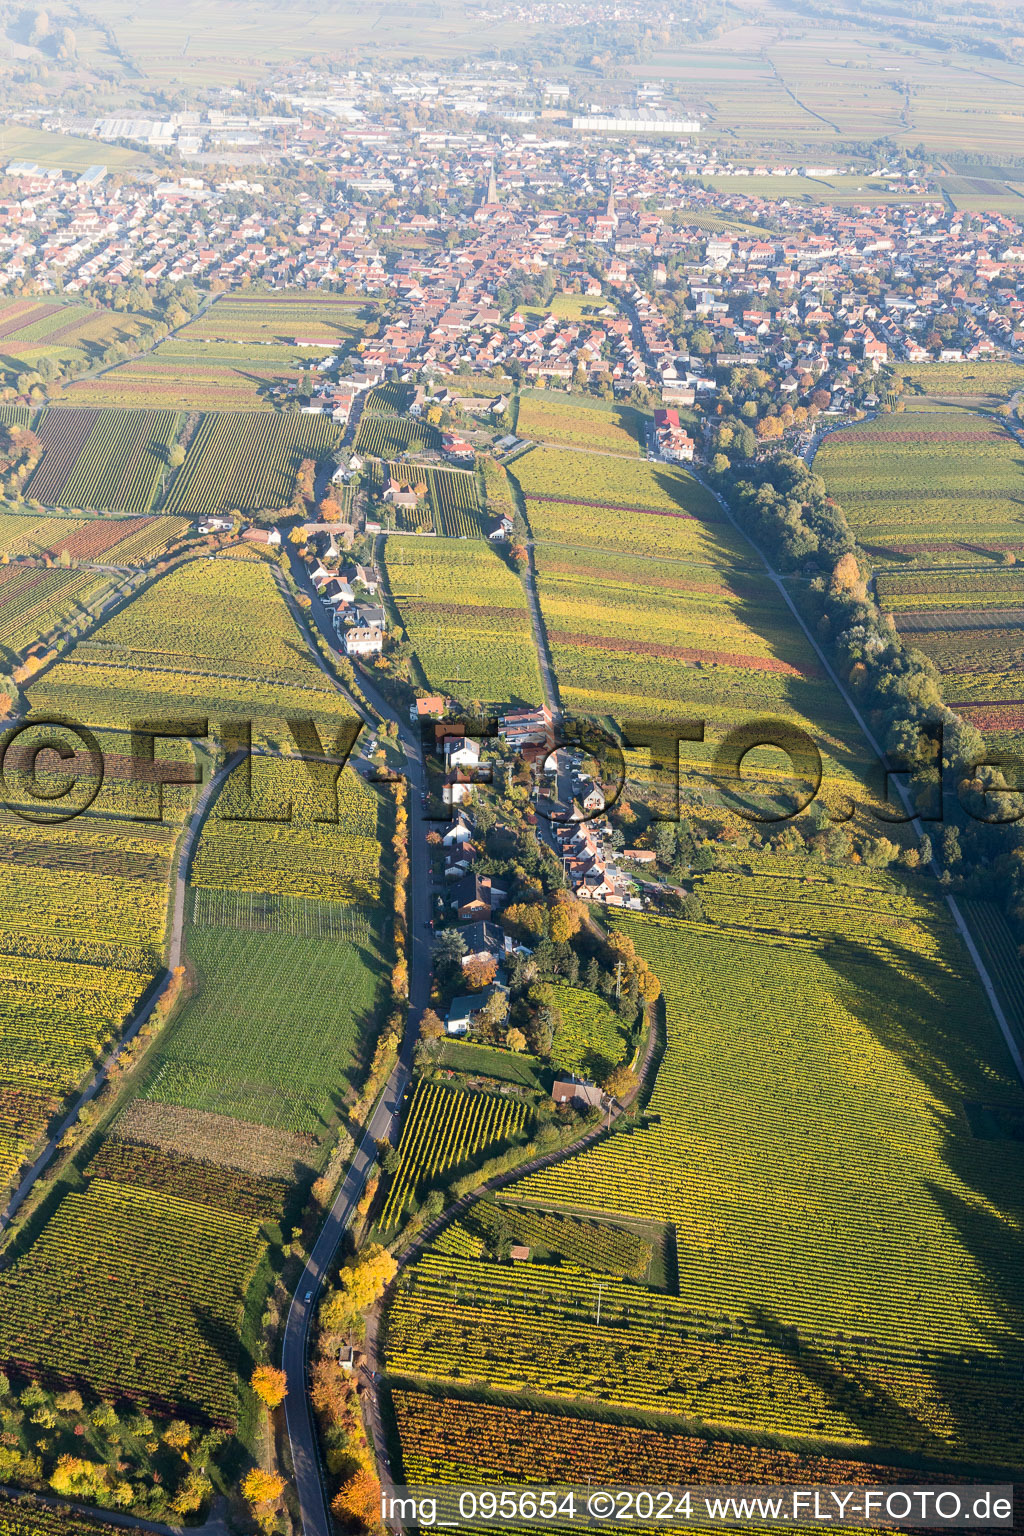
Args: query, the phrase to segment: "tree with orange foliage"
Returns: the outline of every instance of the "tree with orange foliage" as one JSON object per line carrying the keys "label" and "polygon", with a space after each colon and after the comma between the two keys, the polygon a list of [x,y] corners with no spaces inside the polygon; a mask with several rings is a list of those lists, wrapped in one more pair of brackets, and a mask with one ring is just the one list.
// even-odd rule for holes
{"label": "tree with orange foliage", "polygon": [[364,1468],[359,1468],[342,1485],[331,1504],[332,1513],[340,1519],[358,1522],[371,1529],[377,1528],[380,1519],[381,1491],[380,1483],[372,1473]]}
{"label": "tree with orange foliage", "polygon": [[497,961],[495,957],[489,956],[485,959],[473,958],[467,961],[463,968],[465,979],[473,991],[481,990],[494,980],[497,969]]}
{"label": "tree with orange foliage", "polygon": [[438,1014],[432,1009],[428,1008],[423,1013],[420,1023],[420,1036],[426,1040],[435,1040],[441,1038],[445,1033],[445,1028]]}

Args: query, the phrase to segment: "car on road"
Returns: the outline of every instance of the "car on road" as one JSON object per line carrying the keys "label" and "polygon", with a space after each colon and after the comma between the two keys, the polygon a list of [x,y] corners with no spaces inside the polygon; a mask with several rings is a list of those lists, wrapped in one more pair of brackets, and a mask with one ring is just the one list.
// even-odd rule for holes
{"label": "car on road", "polygon": [[304,1300],[307,1304],[311,1302],[313,1298],[313,1291],[306,1291]]}

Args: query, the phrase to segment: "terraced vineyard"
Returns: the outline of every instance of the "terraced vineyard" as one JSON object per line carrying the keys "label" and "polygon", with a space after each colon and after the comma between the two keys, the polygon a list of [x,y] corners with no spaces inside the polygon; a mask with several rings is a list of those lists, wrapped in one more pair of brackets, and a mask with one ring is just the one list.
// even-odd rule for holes
{"label": "terraced vineyard", "polygon": [[915,1474],[907,1469],[729,1442],[618,1423],[610,1424],[580,1417],[579,1411],[558,1413],[456,1397],[444,1398],[408,1389],[395,1391],[393,1399],[406,1481],[436,1486],[452,1482],[472,1482],[482,1475],[500,1485],[534,1481],[551,1486],[633,1483],[703,1486],[783,1484],[803,1486],[849,1484],[873,1487],[897,1480],[911,1485]]}
{"label": "terraced vineyard", "polygon": [[427,683],[467,700],[505,701],[516,697],[536,704],[543,696],[526,597],[519,580],[493,549],[481,542],[454,543],[392,536],[387,541],[386,564],[390,588],[400,622],[405,628]]}
{"label": "terraced vineyard", "polygon": [[263,1249],[254,1221],[161,1193],[96,1178],[84,1193],[67,1194],[29,1252],[0,1275],[0,1347],[5,1357],[32,1371],[54,1372],[105,1395],[128,1396],[161,1412],[172,1406],[231,1425],[235,1418],[234,1363],[238,1357],[238,1332],[245,1289]]}
{"label": "terraced vineyard", "polygon": [[167,453],[177,428],[177,413],[118,410],[100,411],[56,407],[46,410],[36,430],[45,451],[27,489],[34,499],[46,503],[139,513],[149,511],[166,470]]}
{"label": "terraced vineyard", "polygon": [[972,566],[986,559],[1024,551],[1024,512],[1021,507],[1020,448],[994,414],[960,407],[939,406],[932,400],[910,398],[902,412],[882,415],[828,436],[816,456],[815,467],[845,509],[855,536],[873,558],[888,565],[910,556],[925,564]]}
{"label": "terraced vineyard", "polygon": [[355,445],[358,452],[386,459],[405,452],[440,449],[440,433],[429,423],[390,414],[373,414],[365,411],[360,419]]}
{"label": "terraced vineyard", "polygon": [[563,1018],[556,1030],[551,1056],[552,1063],[558,1070],[577,1073],[591,1081],[602,1081],[624,1057],[626,1038],[622,1023],[604,999],[583,989],[557,983],[553,988],[555,1006]]}
{"label": "terraced vineyard", "polygon": [[993,414],[961,408],[936,409],[928,400],[909,400],[907,410],[831,436],[815,461],[831,488],[847,507],[852,525],[870,554],[883,563],[912,557],[914,566],[942,566],[934,571],[882,569],[878,577],[878,598],[910,645],[924,652],[940,670],[945,700],[987,736],[1006,743],[1020,741],[1024,727],[1024,670],[1021,663],[1020,609],[1021,577],[1011,564],[1024,549],[1020,447]]}
{"label": "terraced vineyard", "polygon": [[0,645],[16,653],[22,653],[71,617],[82,614],[113,586],[109,578],[98,573],[40,569],[34,566],[0,566]]}
{"label": "terraced vineyard", "polygon": [[427,469],[425,473],[430,499],[440,534],[447,538],[476,538],[482,534],[481,514],[475,474],[463,471]]}
{"label": "terraced vineyard", "polygon": [[[379,847],[390,831],[381,800],[348,768],[336,788],[330,767],[261,756],[229,778],[202,829],[187,909],[188,1001],[159,1037],[114,1121],[74,1167],[68,1189],[41,1216],[0,1277],[0,1352],[23,1376],[61,1379],[91,1396],[133,1400],[155,1415],[237,1427],[240,1371],[250,1369],[241,1341],[244,1305],[263,1310],[270,1271],[260,1267],[269,1242],[282,1243],[281,1221],[299,1209],[362,1083],[379,1027],[391,959],[390,902],[383,899]],[[34,826],[4,812],[0,881],[0,1169],[7,1178],[119,1030],[162,960],[170,872],[178,828],[196,792],[193,786],[165,790],[163,823],[136,819],[154,813],[153,773],[131,752],[130,719],[208,709],[222,682],[234,717],[265,695],[297,717],[316,719],[329,746],[352,711],[311,659],[266,565],[205,560],[174,569],[39,681],[39,695],[65,715],[103,699],[99,736],[108,771],[96,813],[63,826]],[[160,754],[189,771],[191,749],[167,742]],[[142,1451],[124,1443],[122,1471]],[[295,747],[281,720],[275,730]]]}
{"label": "terraced vineyard", "polygon": [[304,457],[319,461],[340,438],[340,430],[327,416],[260,412],[206,414],[188,447],[184,464],[176,475],[164,507],[165,511],[191,516],[232,509],[252,511],[283,508],[291,500],[296,473]]}
{"label": "terraced vineyard", "polygon": [[400,1165],[389,1190],[379,1224],[384,1230],[399,1226],[411,1208],[417,1204],[433,1184],[459,1175],[485,1154],[498,1151],[528,1128],[529,1114],[518,1100],[480,1091],[467,1092],[433,1083],[418,1081],[399,1145]]}
{"label": "terraced vineyard", "polygon": [[[705,1421],[845,1439],[948,1455],[1012,1460],[1021,1450],[1000,1395],[1017,1391],[1021,1347],[1004,1315],[1019,1303],[1019,1143],[974,1139],[963,1105],[978,1102],[1019,1114],[1022,1098],[963,952],[939,908],[900,901],[898,887],[875,875],[837,882],[815,902],[795,878],[787,888],[761,874],[739,882],[748,907],[736,908],[727,878],[710,877],[700,893],[714,927],[665,919],[632,919],[625,925],[663,981],[668,1015],[668,1050],[650,1103],[651,1123],[512,1185],[507,1197],[676,1222],[680,1247],[678,1300],[626,1286],[603,1292],[601,1326],[596,1325],[596,1282],[539,1265],[513,1271],[445,1256],[423,1260],[410,1291],[396,1300],[388,1359],[405,1373],[563,1391],[646,1408],[699,1414]],[[443,1314],[433,1299],[439,1282],[448,1292]]]}
{"label": "terraced vineyard", "polygon": [[531,530],[537,540],[640,555],[663,556],[669,549],[675,558],[748,566],[753,563],[750,548],[735,535],[711,494],[684,470],[666,465],[539,447],[516,459],[508,471],[524,493]]}
{"label": "terraced vineyard", "polygon": [[567,399],[545,392],[541,394],[521,393],[518,406],[517,430],[519,437],[577,448],[624,454],[638,454],[644,432],[644,419],[640,412],[630,406],[609,405],[583,397]]}

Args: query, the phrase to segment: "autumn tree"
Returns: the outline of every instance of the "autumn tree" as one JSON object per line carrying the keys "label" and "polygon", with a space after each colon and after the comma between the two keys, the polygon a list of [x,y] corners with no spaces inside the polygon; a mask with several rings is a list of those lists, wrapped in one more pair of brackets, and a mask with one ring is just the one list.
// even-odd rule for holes
{"label": "autumn tree", "polygon": [[852,597],[859,601],[865,601],[867,589],[855,555],[852,551],[846,551],[835,564],[832,574],[831,589],[834,596],[844,595]]}
{"label": "autumn tree", "polygon": [[639,1079],[637,1075],[627,1064],[623,1063],[618,1066],[607,1076],[602,1084],[603,1091],[610,1096],[622,1100],[629,1098],[639,1087]]}
{"label": "autumn tree", "polygon": [[509,1029],[506,1035],[506,1043],[509,1049],[516,1053],[521,1053],[525,1051],[527,1046],[526,1035],[519,1029],[514,1027]]}
{"label": "autumn tree", "polygon": [[567,891],[559,891],[555,895],[549,918],[549,936],[556,942],[567,942],[578,933],[583,923],[584,911],[583,904]]}
{"label": "autumn tree", "polygon": [[359,1468],[343,1483],[331,1504],[332,1513],[340,1519],[359,1523],[365,1527],[374,1528],[379,1522],[381,1499],[381,1489],[377,1478],[365,1468]]}
{"label": "autumn tree", "polygon": [[661,983],[646,961],[637,952],[633,940],[627,935],[620,932],[613,932],[608,941],[613,969],[621,963],[621,982],[626,988],[635,977],[640,995],[648,1005],[657,1000],[661,992]]}
{"label": "autumn tree", "polygon": [[492,983],[495,977],[497,969],[497,960],[493,955],[485,958],[474,957],[466,961],[463,967],[464,975],[467,982],[472,990],[481,990]]}
{"label": "autumn tree", "polygon": [[505,908],[501,915],[501,920],[504,926],[520,936],[539,938],[543,936],[545,927],[545,909],[538,903],[514,903]]}
{"label": "autumn tree", "polygon": [[[182,1516],[198,1513],[212,1493],[213,1487],[211,1479],[202,1471],[192,1470],[172,1500],[171,1507],[174,1513]],[[134,1503],[134,1493],[127,1502]]]}
{"label": "autumn tree", "polygon": [[349,1328],[358,1315],[376,1302],[397,1271],[396,1261],[387,1249],[378,1244],[371,1244],[355,1259],[340,1270],[337,1289],[332,1292],[319,1309],[321,1325],[329,1332],[342,1332]]}
{"label": "autumn tree", "polygon": [[94,1501],[99,1492],[106,1486],[107,1470],[104,1465],[68,1454],[59,1456],[57,1464],[49,1480],[53,1490],[62,1496]]}
{"label": "autumn tree", "polygon": [[172,1420],[164,1432],[163,1437],[164,1441],[173,1448],[180,1451],[186,1451],[191,1443],[192,1433],[190,1426],[184,1420]]}
{"label": "autumn tree", "polygon": [[426,1040],[435,1040],[444,1036],[445,1028],[438,1014],[432,1009],[427,1008],[423,1013],[420,1024],[420,1036]]}
{"label": "autumn tree", "polygon": [[284,1480],[279,1474],[256,1466],[248,1472],[242,1482],[241,1490],[247,1502],[253,1506],[272,1503],[280,1497],[284,1490],[285,1484]]}
{"label": "autumn tree", "polygon": [[256,1395],[271,1409],[279,1407],[287,1394],[287,1379],[284,1371],[266,1364],[256,1366],[251,1378],[251,1386]]}

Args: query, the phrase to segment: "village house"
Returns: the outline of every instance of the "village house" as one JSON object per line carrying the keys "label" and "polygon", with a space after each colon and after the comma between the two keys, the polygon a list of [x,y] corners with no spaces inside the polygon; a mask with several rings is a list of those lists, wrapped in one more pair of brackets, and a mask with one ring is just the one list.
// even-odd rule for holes
{"label": "village house", "polygon": [[477,1018],[492,997],[498,996],[504,1000],[506,1013],[508,1006],[508,994],[506,989],[495,982],[482,992],[458,996],[452,999],[446,1015],[445,1025],[447,1033],[452,1036],[464,1036],[470,1033],[474,1026]]}
{"label": "village house", "polygon": [[455,886],[451,905],[461,921],[489,918],[505,899],[506,892],[493,885],[490,877],[468,874]]}
{"label": "village house", "polygon": [[353,627],[345,630],[343,638],[346,656],[359,656],[381,654],[383,649],[383,630],[376,628],[365,628]]}
{"label": "village house", "polygon": [[469,923],[462,931],[468,949],[461,962],[464,970],[472,961],[485,961],[492,959],[500,963],[507,951],[511,950],[511,941],[495,923],[483,919]]}

